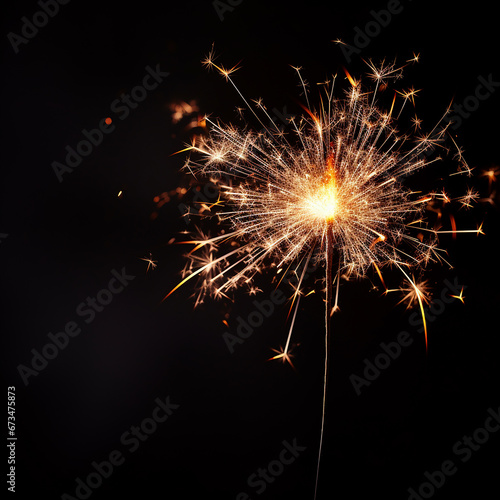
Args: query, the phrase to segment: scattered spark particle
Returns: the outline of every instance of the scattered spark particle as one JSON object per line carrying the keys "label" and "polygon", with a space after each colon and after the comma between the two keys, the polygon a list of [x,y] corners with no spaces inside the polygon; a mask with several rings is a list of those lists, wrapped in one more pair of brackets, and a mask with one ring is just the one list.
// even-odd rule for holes
{"label": "scattered spark particle", "polygon": [[153,254],[149,253],[149,258],[143,258],[139,259],[142,260],[148,263],[147,269],[146,272],[148,272],[150,268],[154,270],[157,266],[157,261],[152,260],[152,255]]}
{"label": "scattered spark particle", "polygon": [[462,288],[459,295],[458,296],[454,295],[449,295],[453,298],[455,298],[459,300],[463,303],[464,303],[464,298],[466,297],[463,297],[463,286]]}
{"label": "scattered spark particle", "polygon": [[406,285],[398,289],[405,294],[399,303],[405,302],[407,305],[408,310],[418,304],[420,299],[426,305],[430,303],[430,290],[431,288],[427,280],[422,281],[418,282],[413,279],[413,283],[406,280]]}

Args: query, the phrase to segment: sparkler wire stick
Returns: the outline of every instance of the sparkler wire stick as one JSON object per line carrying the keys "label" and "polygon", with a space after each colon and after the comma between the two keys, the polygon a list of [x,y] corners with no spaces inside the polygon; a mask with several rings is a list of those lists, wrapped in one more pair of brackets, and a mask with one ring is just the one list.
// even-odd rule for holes
{"label": "sparkler wire stick", "polygon": [[331,320],[333,289],[332,272],[334,249],[333,228],[330,222],[327,227],[325,256],[326,262],[326,275],[325,320],[325,357],[324,372],[323,395],[323,403],[321,425],[320,439],[318,455],[316,477],[314,498],[316,500],[318,484],[321,458],[323,442],[324,429],[326,409],[326,396],[327,390],[328,370],[330,358],[331,332]]}

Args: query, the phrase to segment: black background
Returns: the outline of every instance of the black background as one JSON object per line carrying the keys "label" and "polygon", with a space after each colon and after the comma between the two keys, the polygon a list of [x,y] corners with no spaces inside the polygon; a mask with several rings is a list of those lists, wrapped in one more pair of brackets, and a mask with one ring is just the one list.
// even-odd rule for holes
{"label": "black background", "polygon": [[[21,498],[75,496],[76,478],[84,478],[92,471],[91,462],[105,460],[113,450],[121,450],[127,460],[93,492],[91,498],[234,498],[244,490],[253,498],[292,499],[313,498],[321,413],[323,365],[323,304],[319,293],[301,303],[296,329],[295,372],[287,365],[265,361],[286,338],[286,306],[282,307],[230,355],[221,333],[235,330],[235,318],[253,311],[252,298],[238,293],[233,304],[207,303],[194,310],[189,284],[161,303],[161,299],[180,279],[184,248],[167,243],[187,227],[175,199],[158,209],[152,198],[187,182],[179,172],[186,156],[171,154],[183,148],[190,135],[173,122],[168,105],[175,100],[196,100],[201,111],[230,122],[236,119],[235,107],[243,104],[232,87],[199,63],[214,42],[226,67],[242,62],[234,80],[248,99],[263,97],[267,107],[298,113],[294,99],[301,96],[291,64],[301,66],[312,86],[346,66],[355,77],[365,71],[361,57],[409,59],[414,51],[421,54],[421,62],[408,70],[409,83],[420,89],[416,108],[426,127],[437,120],[453,97],[458,104],[474,92],[480,75],[500,81],[496,9],[456,2],[402,2],[403,10],[349,63],[332,39],[341,38],[352,44],[356,25],[362,29],[371,18],[370,10],[386,9],[386,2],[265,2],[245,0],[220,19],[211,2],[73,2],[61,7],[59,13],[15,54],[6,34],[21,31],[21,16],[31,17],[39,8],[34,1],[9,2],[2,17],[2,183],[0,233],[9,234],[0,243],[5,386],[17,386],[17,495]],[[465,304],[455,300],[429,325],[430,351],[426,357],[423,339],[408,322],[410,314],[395,296],[382,297],[367,282],[347,282],[341,289],[341,313],[334,317],[333,359],[329,382],[325,439],[318,498],[408,498],[407,488],[416,487],[445,460],[453,458],[459,469],[434,496],[452,499],[459,493],[485,499],[498,489],[500,435],[495,435],[464,464],[451,452],[455,442],[484,424],[488,408],[498,409],[498,265],[499,221],[497,207],[480,204],[473,211],[456,214],[459,227],[473,228],[484,219],[485,237],[468,234],[441,239],[455,268],[434,266],[427,276],[439,295],[445,278],[467,286]],[[481,170],[498,164],[498,92],[486,99],[456,133],[475,175],[454,177],[453,183],[488,192]],[[404,329],[416,339],[373,384],[357,396],[348,377],[362,374],[364,358],[375,359],[381,341],[390,342]],[[47,333],[60,331],[71,319],[82,325],[82,333],[25,387],[17,366],[31,364],[31,351],[47,344]],[[109,115],[117,128],[60,184],[50,163],[64,160],[66,144],[74,146],[82,139],[81,130],[94,128]],[[88,325],[75,313],[77,305],[107,285],[111,270],[124,268],[136,278]],[[109,112],[110,103],[142,81],[147,64],[171,73],[123,122]],[[152,414],[157,396],[181,406],[132,454],[120,441],[120,435]],[[248,476],[278,457],[284,439],[307,448],[260,496],[247,483]],[[438,175],[430,168],[421,179],[429,187]],[[146,273],[149,251],[159,267]],[[229,330],[222,324],[225,307],[230,307]]]}

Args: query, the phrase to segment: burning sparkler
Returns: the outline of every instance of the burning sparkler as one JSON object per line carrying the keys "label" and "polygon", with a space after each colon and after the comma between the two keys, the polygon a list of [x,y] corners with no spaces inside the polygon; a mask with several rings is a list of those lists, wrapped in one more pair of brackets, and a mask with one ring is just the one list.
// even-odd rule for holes
{"label": "burning sparkler", "polygon": [[[428,227],[424,214],[430,203],[452,202],[444,192],[425,195],[405,187],[405,178],[439,159],[430,159],[429,151],[439,145],[447,127],[438,128],[439,123],[426,135],[402,134],[396,126],[404,107],[414,105],[417,91],[412,88],[395,92],[389,111],[382,110],[377,103],[379,93],[392,80],[400,80],[403,68],[393,63],[377,66],[370,61],[368,77],[374,82],[374,90],[368,90],[346,71],[350,86],[340,98],[334,96],[336,77],[322,85],[321,107],[316,110],[310,106],[308,90],[299,68],[294,68],[302,84],[305,98],[305,116],[289,121],[294,134],[286,135],[276,127],[264,125],[271,118],[260,100],[252,107],[238,89],[231,76],[238,68],[227,69],[217,64],[212,51],[203,63],[210,69],[216,69],[233,86],[247,108],[259,122],[264,132],[255,133],[247,128],[239,129],[205,118],[212,135],[198,137],[185,149],[197,153],[187,161],[185,168],[195,176],[209,177],[216,182],[229,209],[212,212],[222,224],[229,223],[231,230],[210,238],[202,234],[188,243],[195,245],[181,281],[167,296],[189,280],[197,277],[200,290],[196,305],[207,296],[223,297],[232,289],[251,285],[256,275],[267,265],[279,272],[292,269],[300,277],[291,299],[291,323],[285,345],[273,358],[289,362],[292,332],[300,301],[305,270],[311,262],[325,266],[325,370],[323,408],[319,457],[322,447],[331,325],[330,317],[338,308],[341,277],[365,277],[372,268],[387,291],[381,270],[390,266],[400,271],[405,283],[399,290],[405,293],[405,300],[420,307],[424,322],[426,350],[429,344],[425,325],[424,304],[429,301],[427,281],[416,282],[412,276],[429,262],[446,261],[436,243],[439,232],[457,232],[453,218],[451,231]],[[468,208],[478,195],[470,190],[465,196],[454,199]],[[421,120],[414,116],[409,124],[414,131],[421,127]],[[470,170],[459,153],[459,171]],[[418,60],[417,55],[407,63]]]}

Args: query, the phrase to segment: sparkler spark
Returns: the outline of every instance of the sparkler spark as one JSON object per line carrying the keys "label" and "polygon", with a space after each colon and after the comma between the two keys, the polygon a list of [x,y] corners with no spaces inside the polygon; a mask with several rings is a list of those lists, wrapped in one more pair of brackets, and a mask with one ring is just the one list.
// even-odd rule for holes
{"label": "sparkler spark", "polygon": [[[197,276],[200,293],[196,300],[196,306],[206,297],[226,296],[229,290],[243,286],[251,287],[255,276],[269,265],[278,273],[292,269],[299,278],[291,300],[293,312],[286,344],[272,358],[291,363],[290,348],[293,327],[301,299],[305,270],[311,262],[324,265],[326,282],[325,339],[325,373],[319,458],[323,439],[326,387],[331,329],[330,315],[339,309],[339,290],[341,278],[362,278],[375,270],[387,292],[382,273],[383,268],[396,268],[406,282],[401,290],[410,306],[418,304],[424,320],[426,350],[428,342],[423,305],[429,302],[429,288],[426,281],[416,282],[409,274],[419,274],[429,261],[443,260],[437,247],[439,233],[458,232],[452,219],[452,231],[426,228],[425,213],[430,203],[451,203],[444,193],[423,194],[412,190],[404,184],[409,175],[435,162],[427,152],[438,145],[448,126],[438,129],[439,122],[427,135],[416,136],[398,131],[398,122],[405,106],[414,106],[418,89],[395,90],[389,112],[378,106],[379,89],[387,89],[390,80],[400,80],[403,68],[393,63],[376,65],[368,61],[368,75],[375,85],[374,91],[364,88],[361,81],[345,71],[350,85],[341,97],[334,97],[336,77],[322,84],[321,108],[313,109],[309,101],[309,92],[298,68],[294,68],[301,82],[306,102],[304,116],[290,120],[292,134],[286,134],[266,122],[273,123],[261,101],[255,101],[252,107],[231,79],[238,66],[227,69],[215,64],[213,50],[202,63],[209,68],[214,68],[232,85],[265,132],[257,134],[247,127],[240,129],[205,118],[211,130],[210,137],[199,136],[187,149],[193,152],[185,168],[197,176],[215,179],[226,205],[210,215],[230,227],[229,231],[211,238],[202,234],[191,242],[201,253],[192,252],[181,282],[167,296],[188,280]],[[455,200],[467,208],[478,196],[471,189],[466,195]],[[409,130],[421,129],[422,121],[414,114],[409,121]],[[418,55],[407,62],[417,62]]]}
{"label": "sparkler spark", "polygon": [[462,288],[459,295],[458,296],[456,295],[449,295],[453,298],[455,298],[459,300],[463,303],[464,303],[464,298],[466,297],[463,297],[463,286]]}
{"label": "sparkler spark", "polygon": [[413,281],[411,282],[407,281],[407,285],[397,289],[405,294],[399,303],[406,302],[408,309],[419,303],[419,299],[427,305],[430,303],[430,286],[427,280],[424,280],[420,282]]}
{"label": "sparkler spark", "polygon": [[157,261],[152,260],[152,255],[150,252],[148,258],[143,258],[139,259],[142,260],[148,263],[148,265],[146,271],[147,272],[148,272],[150,268],[154,270],[157,266]]}

